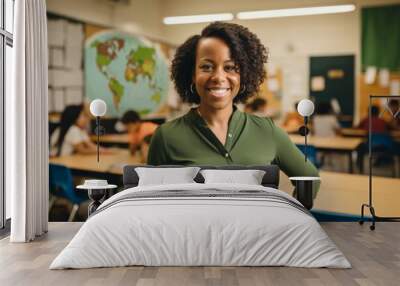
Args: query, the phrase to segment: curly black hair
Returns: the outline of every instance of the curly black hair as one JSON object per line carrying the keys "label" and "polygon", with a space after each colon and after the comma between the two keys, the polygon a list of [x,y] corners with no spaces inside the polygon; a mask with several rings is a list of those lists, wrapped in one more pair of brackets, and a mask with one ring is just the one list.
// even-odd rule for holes
{"label": "curly black hair", "polygon": [[231,56],[237,66],[238,66],[241,80],[241,85],[239,94],[235,97],[234,102],[240,102],[245,103],[247,99],[257,93],[261,84],[264,80],[266,76],[264,65],[267,61],[268,55],[267,50],[255,34],[249,31],[246,27],[234,23],[214,22],[207,26],[202,30],[201,35],[195,35],[186,40],[177,50],[171,66],[171,78],[175,85],[176,90],[184,102],[195,103],[200,103],[200,98],[196,91],[191,91],[192,78],[195,70],[196,50],[200,39],[214,37],[223,40],[228,46],[230,50]]}

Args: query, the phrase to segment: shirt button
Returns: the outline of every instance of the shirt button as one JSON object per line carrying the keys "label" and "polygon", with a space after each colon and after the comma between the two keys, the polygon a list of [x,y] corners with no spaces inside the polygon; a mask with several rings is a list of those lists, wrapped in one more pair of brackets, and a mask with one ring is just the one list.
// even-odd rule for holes
{"label": "shirt button", "polygon": [[229,132],[228,137],[231,138],[232,136],[231,132],[230,134]]}
{"label": "shirt button", "polygon": [[229,157],[229,153],[225,153],[225,157],[228,158]]}

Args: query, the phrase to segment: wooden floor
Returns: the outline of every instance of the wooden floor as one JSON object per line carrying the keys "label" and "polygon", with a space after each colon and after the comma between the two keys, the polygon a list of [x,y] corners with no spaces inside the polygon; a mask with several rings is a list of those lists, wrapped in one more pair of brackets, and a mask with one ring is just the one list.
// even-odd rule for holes
{"label": "wooden floor", "polygon": [[49,233],[31,243],[25,244],[10,244],[8,238],[0,240],[0,286],[35,285],[71,286],[80,285],[138,285],[142,286],[165,285],[169,286],[190,285],[225,285],[229,286],[240,285],[356,285],[400,285],[400,223],[378,223],[375,231],[370,231],[368,224],[361,226],[356,223],[326,223],[322,225],[331,238],[344,253],[352,264],[353,268],[348,270],[336,269],[312,269],[281,267],[132,267],[77,270],[48,270],[49,265],[58,253],[63,249],[80,227],[82,223],[50,223]]}

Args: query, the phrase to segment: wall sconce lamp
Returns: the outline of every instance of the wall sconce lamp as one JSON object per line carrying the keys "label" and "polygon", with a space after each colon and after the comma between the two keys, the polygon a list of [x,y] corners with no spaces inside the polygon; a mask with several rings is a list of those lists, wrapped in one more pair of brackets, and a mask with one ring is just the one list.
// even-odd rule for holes
{"label": "wall sconce lamp", "polygon": [[297,107],[297,110],[300,115],[304,117],[304,126],[299,127],[299,133],[303,136],[305,137],[305,152],[304,150],[305,157],[305,161],[307,161],[307,136],[309,132],[309,130],[307,126],[309,121],[309,117],[313,114],[314,110],[314,105],[312,101],[308,99],[304,99],[299,102],[299,103]]}
{"label": "wall sconce lamp", "polygon": [[92,115],[96,117],[96,127],[95,132],[97,136],[97,162],[99,162],[99,139],[101,126],[100,125],[100,117],[105,115],[107,110],[107,107],[106,102],[100,99],[94,99],[90,104],[90,111]]}

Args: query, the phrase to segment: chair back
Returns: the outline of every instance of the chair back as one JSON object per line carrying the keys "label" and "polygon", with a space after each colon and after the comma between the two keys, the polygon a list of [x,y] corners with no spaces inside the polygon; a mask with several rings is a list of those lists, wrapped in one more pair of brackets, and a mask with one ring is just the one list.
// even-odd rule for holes
{"label": "chair back", "polygon": [[372,134],[372,147],[373,149],[377,149],[378,152],[380,150],[385,151],[393,151],[394,146],[395,144],[393,138],[389,135],[391,134],[383,133],[375,133],[377,134]]}
{"label": "chair back", "polygon": [[73,178],[70,169],[63,165],[53,164],[49,164],[49,187],[51,193],[56,196],[66,198],[74,204],[79,204],[89,199],[86,192],[76,192],[73,183]]}
{"label": "chair back", "polygon": [[306,151],[307,153],[307,159],[314,164],[315,167],[320,168],[320,165],[317,158],[317,149],[312,145],[307,145],[307,151],[304,144],[296,144],[296,145],[304,155]]}

